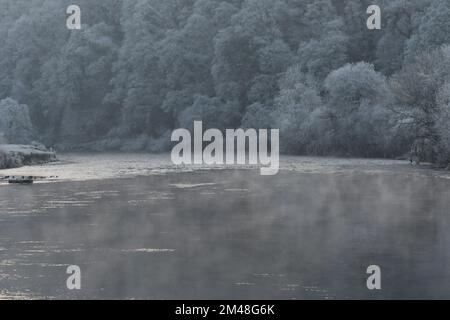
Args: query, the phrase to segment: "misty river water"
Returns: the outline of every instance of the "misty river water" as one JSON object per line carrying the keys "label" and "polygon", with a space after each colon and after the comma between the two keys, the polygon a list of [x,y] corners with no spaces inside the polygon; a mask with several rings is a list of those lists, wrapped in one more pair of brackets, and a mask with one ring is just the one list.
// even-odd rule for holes
{"label": "misty river water", "polygon": [[[279,174],[275,176],[261,176],[256,168],[246,167],[198,168],[172,166],[168,155],[123,154],[60,154],[61,162],[47,165],[0,171],[0,175],[25,175],[54,176],[59,178],[32,185],[0,185],[0,298],[193,299],[259,299],[450,298],[450,174],[425,167],[417,167],[401,161],[290,157],[283,157]],[[366,268],[370,265],[380,265],[382,272],[382,290],[369,291],[366,286]],[[68,290],[66,285],[68,265],[78,265],[81,269],[81,290]]]}

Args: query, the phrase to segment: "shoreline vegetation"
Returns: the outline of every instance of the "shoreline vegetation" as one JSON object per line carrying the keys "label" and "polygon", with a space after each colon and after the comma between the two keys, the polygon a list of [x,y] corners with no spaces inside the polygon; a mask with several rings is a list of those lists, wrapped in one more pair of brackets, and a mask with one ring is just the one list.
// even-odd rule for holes
{"label": "shoreline vegetation", "polygon": [[58,160],[56,159],[56,154],[53,150],[49,150],[43,146],[38,144],[28,145],[0,144],[0,169],[17,168],[26,165],[35,165],[42,164]]}

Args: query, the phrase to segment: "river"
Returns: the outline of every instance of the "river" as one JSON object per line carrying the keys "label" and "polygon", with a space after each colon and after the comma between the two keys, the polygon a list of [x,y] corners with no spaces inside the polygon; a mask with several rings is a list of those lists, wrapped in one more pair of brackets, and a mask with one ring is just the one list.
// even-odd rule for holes
{"label": "river", "polygon": [[[256,167],[179,167],[171,165],[169,155],[129,154],[62,154],[58,163],[0,171],[0,175],[32,175],[57,177],[31,185],[0,185],[0,299],[37,299],[41,298],[72,299],[317,299],[450,298],[450,174],[425,167],[411,166],[404,161],[291,157],[281,157],[281,171],[275,176],[261,176]],[[366,285],[368,265],[378,265],[381,269],[381,290],[368,290]],[[66,269],[71,264],[81,268],[81,290],[68,290]]]}

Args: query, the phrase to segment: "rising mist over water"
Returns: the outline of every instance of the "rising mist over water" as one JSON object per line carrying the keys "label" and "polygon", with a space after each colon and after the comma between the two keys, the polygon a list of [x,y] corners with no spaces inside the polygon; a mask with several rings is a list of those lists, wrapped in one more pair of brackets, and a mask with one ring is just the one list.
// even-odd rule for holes
{"label": "rising mist over water", "polygon": [[[0,269],[3,297],[48,298],[67,298],[224,299],[269,299],[398,298],[444,298],[450,293],[444,282],[450,277],[448,271],[450,238],[447,232],[450,220],[447,214],[450,177],[446,173],[413,167],[399,161],[292,158],[282,159],[282,170],[276,177],[263,177],[254,169],[199,170],[192,172],[158,170],[149,176],[141,169],[135,171],[136,177],[105,179],[102,175],[128,163],[130,172],[139,167],[143,156],[108,155],[109,163],[104,163],[97,179],[77,179],[31,186],[0,186],[0,204],[3,209],[0,219]],[[379,264],[383,269],[383,291],[375,293],[367,290],[365,270],[369,264]],[[37,169],[73,173],[71,166],[92,162],[100,163],[104,156],[67,156],[66,163]],[[69,291],[64,287],[68,264],[78,264],[83,271],[83,288],[79,291]],[[156,160],[159,168],[171,163]]]}

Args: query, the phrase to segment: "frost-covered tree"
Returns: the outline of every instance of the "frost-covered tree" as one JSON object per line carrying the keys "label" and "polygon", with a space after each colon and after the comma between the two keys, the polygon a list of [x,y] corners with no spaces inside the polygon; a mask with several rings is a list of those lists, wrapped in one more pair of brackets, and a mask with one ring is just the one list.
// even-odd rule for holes
{"label": "frost-covered tree", "polygon": [[434,0],[426,9],[424,15],[415,17],[417,28],[408,41],[407,40],[406,54],[407,60],[412,61],[417,56],[435,49],[444,44],[450,44],[450,2],[445,0]]}
{"label": "frost-covered tree", "polygon": [[348,60],[347,51],[347,47],[349,39],[345,34],[338,30],[330,30],[323,36],[318,39],[312,39],[300,45],[298,52],[298,63],[302,66],[303,72],[310,74],[317,78],[318,81],[323,81],[329,73],[345,64]]}
{"label": "frost-covered tree", "polygon": [[112,67],[117,50],[113,37],[113,29],[104,23],[100,23],[93,26],[86,26],[77,33],[72,33],[65,45],[61,47],[61,54],[52,58],[42,65],[42,71],[43,77],[35,82],[35,90],[40,92],[40,105],[42,115],[50,126],[51,131],[47,133],[59,140],[63,140],[67,143],[92,139],[108,131],[114,125],[114,114],[118,112],[103,102],[104,97],[110,90],[110,81],[112,73]]}
{"label": "frost-covered tree", "polygon": [[[110,93],[106,95],[105,100],[109,105],[119,109],[120,113],[119,125],[110,133],[114,136],[124,138],[135,137],[145,134],[161,134],[165,129],[167,118],[161,108],[164,96],[164,75],[160,70],[155,44],[164,37],[165,30],[178,21],[172,21],[170,16],[164,16],[161,12],[163,4],[158,1],[137,0],[122,2],[120,23],[122,27],[122,37],[117,59],[114,64],[111,82],[113,88]],[[174,6],[176,1],[167,1],[166,6]]]}
{"label": "frost-covered tree", "polygon": [[18,102],[10,98],[0,100],[0,139],[0,143],[6,143],[25,144],[31,141],[33,130],[29,114],[28,106],[19,104]]}
{"label": "frost-covered tree", "polygon": [[357,1],[351,0],[344,0],[338,2],[337,6],[342,8],[342,14],[343,24],[340,30],[346,34],[349,38],[347,49],[347,52],[349,56],[349,62],[356,63],[362,61],[369,62],[373,62],[375,57],[375,52],[374,48],[378,42],[379,38],[382,33],[381,30],[369,30],[366,26],[367,16],[366,11],[369,5],[377,4],[372,0],[361,0]]}
{"label": "frost-covered tree", "polygon": [[390,103],[391,92],[386,79],[383,75],[375,71],[373,65],[364,63],[349,64],[331,73],[325,81],[324,85],[328,95],[328,115],[334,138],[334,147],[336,151],[349,155],[373,156],[378,154],[383,155],[388,151],[388,142],[386,138],[390,138],[390,114],[387,108]]}
{"label": "frost-covered tree", "polygon": [[231,26],[219,31],[215,39],[215,59],[212,68],[216,91],[221,98],[229,100],[238,100],[243,108],[251,103],[248,99],[247,93],[255,82],[255,78],[263,74],[273,75],[288,65],[290,57],[290,48],[284,43],[282,25],[287,17],[287,7],[283,1],[259,0],[245,0],[240,11],[231,18]]}
{"label": "frost-covered tree", "polygon": [[213,98],[201,95],[196,95],[193,100],[193,104],[182,112],[179,117],[179,122],[182,128],[192,128],[194,121],[203,121],[205,127],[223,129],[239,127],[241,116],[239,110],[239,104],[234,101],[224,101],[216,97]]}
{"label": "frost-covered tree", "polygon": [[445,46],[429,53],[425,53],[415,58],[413,62],[404,66],[401,71],[394,75],[392,79],[392,88],[395,98],[395,115],[408,132],[411,137],[411,143],[419,143],[426,144],[428,149],[432,151],[427,160],[432,161],[446,158],[447,151],[445,142],[448,136],[447,128],[449,128],[447,108],[448,96],[448,80],[450,77],[450,46]]}
{"label": "frost-covered tree", "polygon": [[450,82],[446,82],[440,89],[437,96],[437,117],[435,123],[435,128],[438,139],[436,146],[436,160],[441,164],[450,168],[450,101]]}
{"label": "frost-covered tree", "polygon": [[300,154],[304,154],[308,153],[308,147],[314,143],[313,131],[311,125],[312,118],[323,104],[316,90],[301,83],[297,83],[292,88],[282,88],[279,95],[275,100],[276,109],[273,113],[273,122],[272,127],[280,129],[282,150],[289,153]]}
{"label": "frost-covered tree", "polygon": [[450,77],[450,47],[448,46],[417,57],[413,63],[405,65],[402,70],[393,76],[392,81],[392,87],[396,100],[396,109],[402,120],[409,128],[416,138],[424,138],[436,141],[438,137],[435,131],[435,122],[439,109],[436,101],[437,95],[440,89]]}
{"label": "frost-covered tree", "polygon": [[[13,15],[18,14],[17,18],[5,25],[7,32],[2,39],[2,43],[0,51],[0,86],[7,92],[2,92],[1,98],[9,96],[30,106],[31,116],[37,116],[42,112],[38,103],[41,92],[34,91],[34,84],[41,76],[41,68],[43,64],[56,54],[67,39],[68,33],[67,28],[54,28],[60,21],[59,17],[61,12],[65,12],[64,3],[51,0],[42,0],[40,1],[31,1],[25,6],[19,1],[6,7],[12,9]],[[5,10],[2,5],[2,12]]]}

